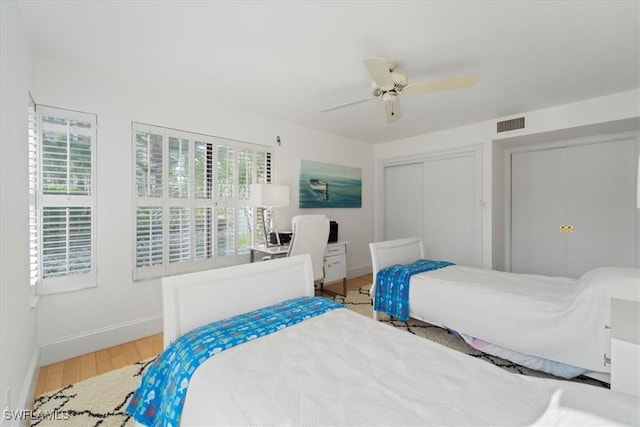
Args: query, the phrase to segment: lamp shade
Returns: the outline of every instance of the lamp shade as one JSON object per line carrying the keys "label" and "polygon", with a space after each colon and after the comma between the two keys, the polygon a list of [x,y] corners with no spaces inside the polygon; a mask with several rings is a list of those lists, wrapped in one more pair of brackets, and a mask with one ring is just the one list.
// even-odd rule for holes
{"label": "lamp shade", "polygon": [[267,184],[262,184],[251,184],[250,188],[252,205],[266,207],[283,207],[289,205],[289,185]]}

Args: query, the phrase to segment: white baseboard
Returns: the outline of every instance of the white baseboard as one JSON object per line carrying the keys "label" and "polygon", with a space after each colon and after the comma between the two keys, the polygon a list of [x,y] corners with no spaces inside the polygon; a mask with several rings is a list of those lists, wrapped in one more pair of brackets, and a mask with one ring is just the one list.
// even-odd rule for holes
{"label": "white baseboard", "polygon": [[67,337],[40,345],[40,366],[46,365],[96,351],[158,333],[162,331],[162,313],[144,318],[122,323],[99,329]]}
{"label": "white baseboard", "polygon": [[[23,411],[28,411],[32,409],[33,397],[38,377],[40,364],[40,350],[36,347],[33,353],[22,387],[17,403],[16,407],[15,407],[18,412]],[[3,421],[8,421],[6,425],[14,427],[19,427],[28,426],[26,417],[18,417],[8,420],[3,415]]]}
{"label": "white baseboard", "polygon": [[358,277],[364,275],[372,273],[372,266],[370,265],[363,265],[365,266],[361,266],[353,268],[349,268],[347,272],[347,277],[350,278]]}

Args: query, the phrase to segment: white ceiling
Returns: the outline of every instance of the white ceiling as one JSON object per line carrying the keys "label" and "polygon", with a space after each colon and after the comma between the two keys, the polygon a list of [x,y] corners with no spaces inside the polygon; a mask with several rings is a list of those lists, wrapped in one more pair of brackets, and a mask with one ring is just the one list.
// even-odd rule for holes
{"label": "white ceiling", "polygon": [[[35,55],[86,65],[140,84],[160,86],[187,93],[200,93],[226,104],[373,144],[634,89],[640,87],[639,1],[207,1],[24,1],[19,2]],[[321,109],[369,96],[370,78],[361,60],[369,56],[398,60],[398,70],[408,75],[410,84],[475,73],[479,80],[473,88],[401,98],[402,119],[387,125],[382,103],[377,100],[322,114]]]}

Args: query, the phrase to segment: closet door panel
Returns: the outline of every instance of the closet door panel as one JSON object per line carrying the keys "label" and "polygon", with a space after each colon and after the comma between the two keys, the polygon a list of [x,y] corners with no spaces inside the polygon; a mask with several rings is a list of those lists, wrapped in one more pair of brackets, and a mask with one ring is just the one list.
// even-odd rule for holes
{"label": "closet door panel", "polygon": [[565,150],[561,148],[536,151],[513,153],[511,159],[511,272],[553,275],[565,275],[566,265],[566,234],[560,232],[560,226],[566,225]]}
{"label": "closet door panel", "polygon": [[423,163],[416,163],[407,165],[391,166],[385,168],[385,240],[389,240],[423,235],[423,181]]}
{"label": "closet door panel", "polygon": [[479,209],[478,202],[475,192],[475,182],[476,174],[474,156],[470,155],[424,162],[424,233],[423,238],[427,257],[431,259],[446,260],[462,265],[479,266],[476,251],[476,242],[478,230],[476,230],[476,218]]}
{"label": "closet door panel", "polygon": [[567,276],[577,277],[597,266],[623,266],[627,267],[636,265],[634,218],[635,181],[631,179],[635,174],[635,149],[633,140],[628,140],[577,146],[567,149],[567,201],[568,225],[573,226],[573,233],[568,233]]}

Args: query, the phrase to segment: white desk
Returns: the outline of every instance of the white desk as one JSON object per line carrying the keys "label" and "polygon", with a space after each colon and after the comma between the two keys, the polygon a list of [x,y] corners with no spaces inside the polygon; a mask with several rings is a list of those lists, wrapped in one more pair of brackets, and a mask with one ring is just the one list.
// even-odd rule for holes
{"label": "white desk", "polygon": [[262,256],[270,256],[274,258],[286,256],[289,246],[287,245],[277,246],[273,246],[267,247],[263,245],[259,245],[255,246],[250,246],[250,262],[254,263],[256,254],[262,254]]}
{"label": "white desk", "polygon": [[[346,296],[347,292],[346,285],[347,280],[346,257],[346,247],[348,242],[339,241],[339,242],[328,243],[325,253],[324,260],[324,269],[325,277],[322,285],[342,280],[343,284],[343,293],[338,295]],[[250,247],[250,261],[255,262],[256,258],[256,254],[260,254],[274,258],[283,257],[288,253],[289,245],[266,247],[262,245]],[[321,285],[321,292],[336,294],[336,293],[325,289]]]}

